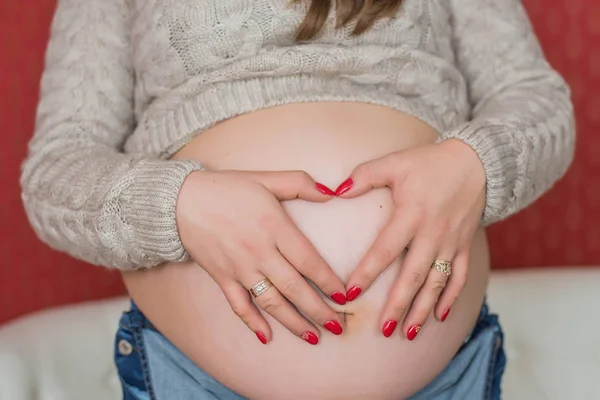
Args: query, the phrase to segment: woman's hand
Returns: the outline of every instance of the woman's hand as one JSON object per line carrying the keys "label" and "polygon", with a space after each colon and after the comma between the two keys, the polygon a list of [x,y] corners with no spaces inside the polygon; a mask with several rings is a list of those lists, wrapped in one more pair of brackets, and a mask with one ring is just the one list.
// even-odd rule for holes
{"label": "woman's hand", "polygon": [[[288,172],[198,171],[187,177],[180,192],[177,207],[177,223],[182,242],[194,260],[207,271],[223,291],[233,310],[265,345],[272,337],[269,325],[256,306],[261,308],[281,323],[294,334],[312,344],[317,344],[319,330],[300,314],[294,305],[309,318],[337,335],[342,333],[343,326],[338,315],[304,279],[309,279],[324,293],[341,305],[346,302],[344,285],[284,211],[279,201],[297,199],[322,203],[332,198],[333,192],[315,181],[305,172]],[[274,285],[252,301],[249,290],[267,278]]]}
{"label": "woman's hand", "polygon": [[[444,321],[466,282],[471,242],[478,227],[485,205],[485,171],[476,153],[467,145],[457,140],[452,139],[443,142],[394,153],[373,161],[358,166],[347,181],[336,192],[345,198],[358,197],[373,188],[391,187],[395,208],[391,220],[383,230],[350,278],[347,285],[349,301],[371,285],[377,276],[408,248],[400,273],[390,293],[389,299],[382,312],[381,323],[383,334],[389,337],[404,316],[403,331],[409,340],[413,340],[434,308],[437,319]],[[446,260],[452,263],[450,276],[433,267],[435,260]]]}

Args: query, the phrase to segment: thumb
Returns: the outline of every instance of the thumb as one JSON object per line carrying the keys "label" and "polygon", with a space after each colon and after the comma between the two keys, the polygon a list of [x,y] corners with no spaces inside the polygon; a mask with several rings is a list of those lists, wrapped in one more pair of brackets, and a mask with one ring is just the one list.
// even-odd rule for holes
{"label": "thumb", "polygon": [[260,172],[256,173],[257,180],[281,201],[287,200],[300,199],[313,202],[324,202],[330,199],[334,196],[334,192],[330,189],[321,184],[319,184],[307,173],[303,171],[275,171],[273,172]]}
{"label": "thumb", "polygon": [[355,168],[350,177],[339,186],[336,191],[340,197],[347,198],[357,197],[364,194],[373,189],[387,186],[391,186],[397,174],[398,167],[391,156],[384,156],[384,157],[361,164]]}

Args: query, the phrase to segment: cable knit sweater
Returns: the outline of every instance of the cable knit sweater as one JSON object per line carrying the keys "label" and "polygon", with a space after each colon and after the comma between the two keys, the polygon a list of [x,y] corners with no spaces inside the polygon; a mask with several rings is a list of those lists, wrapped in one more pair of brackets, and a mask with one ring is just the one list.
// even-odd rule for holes
{"label": "cable knit sweater", "polygon": [[384,105],[413,115],[438,129],[441,141],[453,137],[470,145],[481,158],[487,175],[487,202],[482,223],[487,224],[509,216],[531,203],[564,174],[573,156],[574,124],[568,88],[562,78],[548,65],[519,0],[405,0],[401,11],[393,18],[379,20],[373,28],[357,38],[350,34],[353,24],[337,31],[334,12],[317,40],[299,44],[294,41],[295,31],[307,12],[307,4],[281,0],[58,0],[43,77],[35,132],[22,172],[22,196],[29,219],[40,238],[55,248],[92,263],[123,269],[135,269],[189,258],[179,238],[175,218],[176,201],[181,184],[189,173],[203,168],[192,161],[171,161],[167,159],[195,136],[215,124],[236,115],[288,103],[311,101],[354,101]]}

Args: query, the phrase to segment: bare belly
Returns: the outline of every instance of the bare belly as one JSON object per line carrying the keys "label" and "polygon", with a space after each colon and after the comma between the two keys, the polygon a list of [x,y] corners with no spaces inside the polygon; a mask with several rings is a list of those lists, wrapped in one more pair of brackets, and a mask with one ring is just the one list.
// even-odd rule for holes
{"label": "bare belly", "polygon": [[[266,316],[273,329],[273,340],[266,346],[259,343],[254,335],[234,314],[216,283],[195,263],[173,264],[147,271],[124,274],[124,278],[130,294],[145,314],[168,339],[206,372],[233,390],[248,398],[262,400],[327,399],[402,399],[418,391],[432,380],[448,363],[474,325],[485,293],[489,271],[488,251],[484,231],[479,231],[475,238],[468,283],[448,319],[443,324],[430,317],[415,341],[411,343],[399,334],[386,339],[381,333],[379,315],[401,264],[401,259],[391,265],[372,287],[356,300],[343,306],[328,302],[335,310],[349,312],[343,336],[333,336],[323,329],[318,346],[311,346],[290,333],[276,321]],[[434,142],[437,135],[434,129],[412,117],[387,108],[359,103],[318,103],[289,105],[251,113],[221,123],[197,137],[173,158],[197,159],[210,169],[269,170],[305,170],[317,180],[333,188],[347,177],[356,165],[392,152]],[[390,216],[393,206],[389,190],[380,189],[353,200],[334,199],[324,205],[295,200],[284,204],[285,209],[337,274],[345,281],[354,269]]]}

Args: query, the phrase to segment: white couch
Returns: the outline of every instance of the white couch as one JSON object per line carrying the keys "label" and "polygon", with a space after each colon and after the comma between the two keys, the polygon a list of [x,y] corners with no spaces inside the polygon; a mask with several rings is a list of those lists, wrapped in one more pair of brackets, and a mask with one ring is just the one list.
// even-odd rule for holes
{"label": "white couch", "polygon": [[[547,269],[534,271],[494,272],[489,292],[489,300],[492,310],[499,313],[506,333],[506,348],[509,362],[504,380],[504,400],[600,400],[600,268],[579,270]],[[111,358],[114,334],[119,315],[127,306],[127,299],[119,298],[44,311],[18,320],[0,329],[0,400],[120,400],[120,389]]]}

